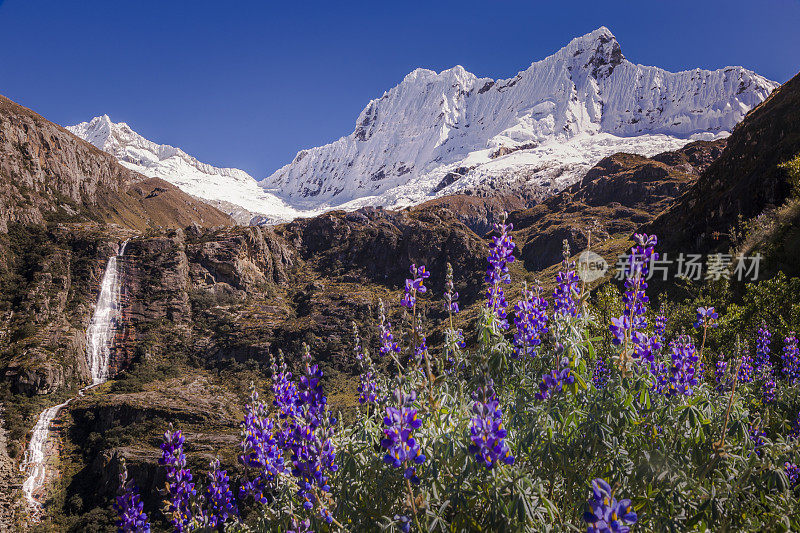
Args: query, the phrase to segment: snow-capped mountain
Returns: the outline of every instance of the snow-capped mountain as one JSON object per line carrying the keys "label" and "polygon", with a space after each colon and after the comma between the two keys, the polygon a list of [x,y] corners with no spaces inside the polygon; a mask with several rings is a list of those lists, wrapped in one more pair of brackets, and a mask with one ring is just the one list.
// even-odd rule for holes
{"label": "snow-capped mountain", "polygon": [[218,168],[199,161],[178,148],[167,145],[160,145],[146,139],[134,131],[124,122],[114,123],[106,114],[67,128],[72,133],[116,157],[123,165],[148,177],[159,177],[179,187],[185,192],[197,197],[232,215],[238,222],[248,224],[256,215],[260,221],[275,222],[290,220],[303,214],[289,206],[282,200],[258,186],[257,181],[243,170],[232,168]]}
{"label": "snow-capped mountain", "polygon": [[424,69],[414,70],[401,83],[367,105],[358,118],[353,133],[327,145],[300,151],[293,160],[260,183],[297,209],[352,208],[364,205],[403,206],[467,189],[521,189],[547,195],[572,183],[601,158],[621,150],[648,156],[680,147],[691,140],[725,135],[755,106],[764,100],[778,84],[739,66],[710,71],[698,69],[673,73],[654,67],[637,65],[625,59],[614,35],[605,26],[572,41],[562,49],[507,80],[480,79],[459,66],[438,73]]}

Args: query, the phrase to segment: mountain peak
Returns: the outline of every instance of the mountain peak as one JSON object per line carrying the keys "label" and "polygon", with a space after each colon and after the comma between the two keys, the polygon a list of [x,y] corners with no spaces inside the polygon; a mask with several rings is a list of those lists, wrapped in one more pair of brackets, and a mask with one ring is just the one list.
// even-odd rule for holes
{"label": "mountain peak", "polygon": [[590,70],[593,77],[598,78],[607,77],[625,59],[618,41],[611,31],[604,25],[595,30],[574,39],[565,47],[557,53],[572,61],[576,66]]}
{"label": "mountain peak", "polygon": [[508,79],[478,78],[458,66],[441,72],[418,68],[407,75],[401,83],[367,104],[358,118],[353,133],[324,146],[304,150],[294,160],[261,182],[297,209],[357,208],[364,205],[403,206],[463,190],[496,189],[515,182],[528,195],[545,195],[569,185],[604,156],[620,150],[648,155],[681,147],[694,137],[709,138],[727,134],[749,110],[763,101],[777,84],[742,68],[671,73],[659,68],[633,64],[625,59],[617,39],[607,27],[602,26],[569,42],[566,46]]}

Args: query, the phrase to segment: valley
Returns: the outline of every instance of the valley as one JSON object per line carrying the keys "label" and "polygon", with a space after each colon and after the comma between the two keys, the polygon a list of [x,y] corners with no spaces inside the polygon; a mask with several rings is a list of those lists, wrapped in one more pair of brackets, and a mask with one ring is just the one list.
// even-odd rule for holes
{"label": "valley", "polygon": [[[294,416],[326,452],[336,442],[339,466],[323,465],[331,482],[280,483],[303,469],[274,470],[265,502],[284,501],[291,511],[263,512],[241,484],[241,523],[256,530],[293,527],[296,517],[308,517],[320,531],[372,530],[379,521],[395,532],[414,521],[417,530],[483,530],[585,525],[574,502],[586,500],[585,470],[625,480],[644,526],[690,530],[697,524],[743,530],[765,523],[771,512],[719,479],[739,475],[752,491],[768,476],[775,512],[796,524],[800,518],[790,512],[796,484],[782,465],[799,453],[786,432],[800,399],[789,371],[793,331],[800,327],[798,164],[800,153],[800,74],[780,85],[741,67],[673,73],[628,62],[611,31],[602,26],[508,80],[479,78],[459,66],[439,73],[419,68],[363,110],[352,134],[324,146],[300,151],[292,162],[259,182],[241,170],[208,166],[174,146],[156,144],[105,115],[65,129],[2,96],[0,102],[0,531],[114,531],[123,472],[131,478],[155,532],[175,529],[175,514],[161,513],[165,484],[176,483],[164,451],[179,428],[186,469],[199,473],[217,460],[238,483],[251,474],[246,439],[274,423],[263,445],[275,455],[283,416],[259,415],[255,391],[271,410],[290,409],[278,395],[297,386]],[[762,278],[751,284],[725,280],[652,280],[647,298],[641,271],[619,272],[618,260],[632,248],[652,256],[655,245],[643,233],[658,235],[658,252],[763,256]],[[416,429],[430,457],[403,460],[403,472],[391,470],[392,403],[420,414],[427,426],[407,422],[403,439]],[[769,376],[758,374],[735,390],[758,327],[757,357],[762,357],[767,324],[775,335]],[[580,281],[573,266],[588,249],[613,267],[596,280]],[[549,327],[519,345],[527,304],[549,313]],[[475,419],[491,426],[496,450],[482,450]],[[719,331],[694,312],[710,307],[725,314]],[[617,320],[639,304],[644,325]],[[777,401],[762,399],[770,379],[781,383]],[[300,451],[286,449],[285,463],[300,463]],[[608,435],[634,435],[629,442],[605,442]],[[711,504],[718,483],[729,499]],[[771,434],[766,445],[750,435],[762,429]],[[674,484],[691,488],[668,502]],[[364,401],[370,378],[379,395]],[[682,512],[665,519],[668,505],[681,506]],[[639,351],[663,359],[648,366]],[[696,391],[671,394],[668,383]],[[706,468],[715,470],[713,485],[706,484]],[[390,326],[401,355],[392,354]],[[668,314],[669,324],[649,333]],[[574,457],[574,468],[556,458]],[[497,259],[504,249],[516,260]]]}

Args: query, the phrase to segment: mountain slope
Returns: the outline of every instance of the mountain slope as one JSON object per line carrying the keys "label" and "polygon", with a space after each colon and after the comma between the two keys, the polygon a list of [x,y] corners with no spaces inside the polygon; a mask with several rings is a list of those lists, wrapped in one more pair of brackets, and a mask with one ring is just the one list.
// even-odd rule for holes
{"label": "mountain slope", "polygon": [[739,219],[748,220],[773,207],[780,206],[791,196],[793,184],[787,164],[792,161],[800,161],[800,73],[779,88],[734,129],[720,158],[706,170],[698,180],[675,204],[672,208],[653,223],[673,246],[686,244],[704,249],[728,246],[731,239],[730,230],[739,224]]}
{"label": "mountain slope", "polygon": [[169,145],[160,145],[146,139],[134,131],[125,122],[115,123],[106,115],[66,128],[72,133],[117,158],[123,166],[149,177],[158,177],[228,213],[241,223],[248,224],[254,215],[262,215],[267,222],[288,220],[300,215],[281,200],[258,186],[256,181],[243,170],[232,168],[220,168],[201,162],[180,149]]}
{"label": "mountain slope", "polygon": [[[210,206],[196,200],[168,183],[146,181],[146,177],[124,167],[113,157],[28,109],[0,95],[0,232],[6,232],[11,223],[42,224],[47,221],[64,222],[114,222],[136,230],[159,227],[182,227],[191,223],[213,226],[230,224],[229,217]],[[145,196],[150,195],[157,187],[160,198],[151,197],[140,201],[135,198],[148,186]]]}
{"label": "mountain slope", "polygon": [[418,68],[398,85],[369,103],[359,116],[353,133],[325,146],[300,151],[293,161],[260,183],[266,188],[300,209],[371,205],[402,206],[467,189],[529,189],[543,197],[572,183],[601,158],[621,150],[647,156],[681,147],[693,138],[708,138],[725,134],[778,85],[740,66],[710,71],[698,69],[676,73],[631,63],[623,57],[619,44],[609,29],[602,27],[569,43],[566,47],[507,80],[479,78],[458,66],[440,73]]}

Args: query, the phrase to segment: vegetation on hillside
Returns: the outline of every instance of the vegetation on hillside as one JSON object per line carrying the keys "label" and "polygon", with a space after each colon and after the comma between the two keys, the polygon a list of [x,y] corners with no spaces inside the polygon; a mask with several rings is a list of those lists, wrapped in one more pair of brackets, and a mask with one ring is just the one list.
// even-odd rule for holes
{"label": "vegetation on hillside", "polygon": [[[357,415],[345,423],[328,406],[322,372],[306,351],[297,376],[279,359],[272,364],[272,393],[266,402],[254,391],[244,413],[237,466],[227,470],[214,461],[205,476],[188,462],[180,420],[164,434],[160,463],[165,471],[164,516],[176,531],[228,528],[242,531],[373,530],[379,527],[390,531],[551,530],[627,531],[628,526],[645,530],[759,531],[767,526],[784,531],[800,527],[798,499],[800,357],[792,328],[799,326],[797,309],[783,299],[783,291],[800,291],[797,281],[779,277],[751,285],[735,303],[726,287],[710,285],[682,304],[653,309],[647,292],[650,261],[658,257],[655,238],[637,234],[622,294],[607,286],[590,298],[566,253],[551,298],[538,287],[528,287],[513,307],[505,298],[514,246],[507,227],[501,224],[490,248],[486,299],[472,333],[448,327],[438,350],[428,346],[427,329],[417,312],[419,301],[434,298],[425,281],[438,275],[445,279],[444,307],[450,316],[460,311],[449,274],[412,266],[401,303],[406,318],[394,326],[381,316],[381,341],[370,356],[355,332],[353,357],[361,369]],[[146,531],[150,520],[162,525],[158,510],[143,506],[133,478],[124,477],[117,503],[123,529]],[[230,448],[215,451],[230,458]]]}

